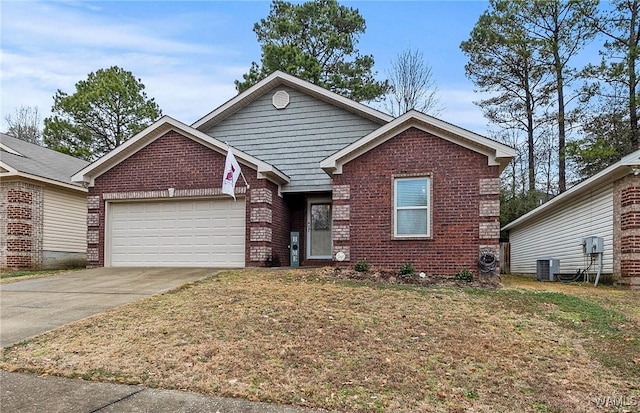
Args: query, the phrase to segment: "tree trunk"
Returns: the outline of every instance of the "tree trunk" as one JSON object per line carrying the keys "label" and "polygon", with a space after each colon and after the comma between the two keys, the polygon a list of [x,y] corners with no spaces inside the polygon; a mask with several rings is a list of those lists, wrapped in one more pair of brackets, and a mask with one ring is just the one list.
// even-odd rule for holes
{"label": "tree trunk", "polygon": [[558,184],[559,192],[562,193],[566,191],[566,160],[565,156],[566,138],[565,115],[564,90],[564,80],[562,70],[562,65],[557,48],[554,51],[554,58],[556,74],[556,81],[558,105],[558,156]]}

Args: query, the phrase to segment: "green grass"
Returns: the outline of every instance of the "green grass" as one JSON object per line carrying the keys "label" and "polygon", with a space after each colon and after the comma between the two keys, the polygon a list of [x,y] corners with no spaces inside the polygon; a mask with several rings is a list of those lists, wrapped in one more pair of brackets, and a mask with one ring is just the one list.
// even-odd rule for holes
{"label": "green grass", "polygon": [[23,270],[15,270],[17,271],[13,271],[0,273],[0,279],[6,279],[10,278],[19,277],[36,274],[40,272],[35,271]]}
{"label": "green grass", "polygon": [[[607,308],[592,300],[559,292],[526,290],[510,290],[490,291],[478,289],[466,289],[465,292],[471,296],[491,296],[495,303],[503,308],[509,308],[526,316],[534,314],[541,315],[562,327],[593,338],[595,343],[586,349],[601,363],[607,367],[619,369],[629,375],[640,376],[640,366],[634,362],[640,354],[640,333],[637,326],[622,313],[613,309]],[[526,328],[526,320],[515,325],[515,329]]]}

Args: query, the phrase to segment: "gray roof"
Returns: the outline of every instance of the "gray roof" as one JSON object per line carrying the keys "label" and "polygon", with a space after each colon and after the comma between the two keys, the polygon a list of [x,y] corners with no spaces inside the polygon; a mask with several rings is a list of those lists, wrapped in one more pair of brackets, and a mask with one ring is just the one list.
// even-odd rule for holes
{"label": "gray roof", "polygon": [[4,148],[0,148],[0,162],[22,173],[71,185],[78,186],[80,185],[71,181],[71,176],[78,171],[88,165],[88,162],[53,150],[18,139],[4,133],[0,133],[0,143],[18,154],[11,153]]}
{"label": "gray roof", "polygon": [[614,181],[630,174],[636,175],[640,174],[640,150],[636,150],[619,161],[587,179],[572,187],[554,198],[504,226],[501,230],[510,230],[525,224],[533,220],[539,220],[544,214],[563,207],[569,202],[586,193],[590,193],[596,188],[602,185],[609,184]]}

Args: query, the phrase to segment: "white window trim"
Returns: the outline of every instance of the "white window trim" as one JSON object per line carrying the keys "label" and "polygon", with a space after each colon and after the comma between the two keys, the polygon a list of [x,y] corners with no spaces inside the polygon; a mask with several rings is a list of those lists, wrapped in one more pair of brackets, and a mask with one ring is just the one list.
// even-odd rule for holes
{"label": "white window trim", "polygon": [[[432,203],[431,195],[432,191],[432,180],[431,175],[422,175],[397,175],[392,177],[393,193],[392,205],[393,215],[393,239],[431,239]],[[417,207],[414,206],[397,208],[397,182],[408,180],[427,180],[427,207]],[[427,216],[427,223],[426,234],[398,234],[397,229],[397,224],[398,220],[397,216],[398,210],[416,210],[418,209],[422,209],[426,210]]]}

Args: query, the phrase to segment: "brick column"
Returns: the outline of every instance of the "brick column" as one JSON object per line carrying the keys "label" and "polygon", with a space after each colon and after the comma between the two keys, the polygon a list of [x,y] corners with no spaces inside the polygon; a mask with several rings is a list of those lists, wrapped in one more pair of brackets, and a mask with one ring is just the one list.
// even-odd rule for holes
{"label": "brick column", "polygon": [[[499,262],[499,252],[500,224],[499,220],[500,214],[500,203],[499,199],[500,189],[500,178],[485,178],[479,180],[479,193],[480,197],[479,206],[479,236],[480,240],[479,251],[479,255],[483,252],[492,252]],[[495,274],[499,274],[500,269],[496,268]]]}
{"label": "brick column", "polygon": [[614,183],[614,278],[618,284],[634,289],[640,289],[640,178],[631,174]]}
{"label": "brick column", "polygon": [[2,184],[0,199],[0,225],[5,236],[0,241],[0,268],[32,268],[36,269],[42,267],[43,217],[43,193],[41,187],[21,182],[11,182]]}
{"label": "brick column", "polygon": [[333,255],[334,262],[337,253],[341,252],[345,254],[345,262],[350,261],[350,185],[333,185],[332,192],[332,233]]}
{"label": "brick column", "polygon": [[87,207],[88,211],[87,216],[87,268],[96,267],[100,266],[100,215],[101,195],[92,195],[87,197]]}
{"label": "brick column", "polygon": [[265,265],[268,259],[273,258],[272,237],[273,231],[272,227],[273,217],[273,212],[272,208],[273,202],[273,194],[271,190],[267,188],[254,188],[250,190],[250,201],[248,206],[250,209],[250,221],[247,226],[249,233],[249,261],[255,265]]}

